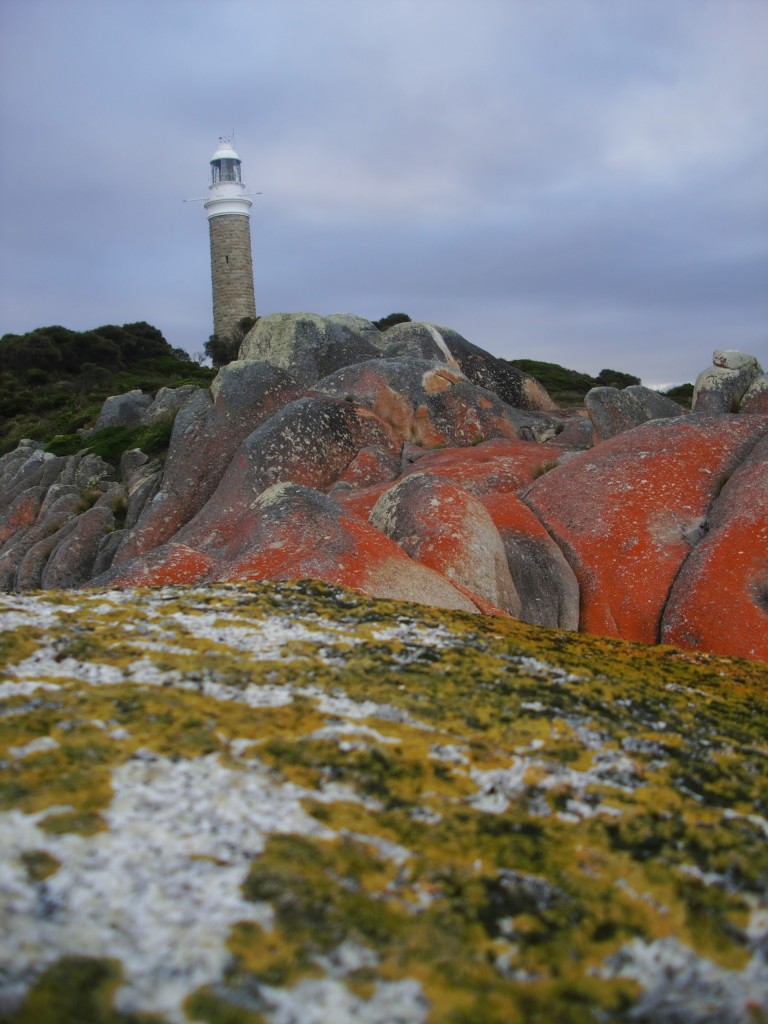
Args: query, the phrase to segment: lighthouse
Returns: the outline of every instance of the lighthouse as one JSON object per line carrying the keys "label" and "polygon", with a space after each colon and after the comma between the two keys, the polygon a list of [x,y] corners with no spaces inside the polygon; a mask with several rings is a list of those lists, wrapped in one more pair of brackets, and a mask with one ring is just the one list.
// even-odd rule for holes
{"label": "lighthouse", "polygon": [[210,161],[211,177],[208,196],[204,203],[209,222],[214,333],[221,339],[231,337],[243,317],[256,317],[250,234],[250,210],[252,203],[245,193],[245,188],[241,176],[241,161],[229,138],[222,137]]}

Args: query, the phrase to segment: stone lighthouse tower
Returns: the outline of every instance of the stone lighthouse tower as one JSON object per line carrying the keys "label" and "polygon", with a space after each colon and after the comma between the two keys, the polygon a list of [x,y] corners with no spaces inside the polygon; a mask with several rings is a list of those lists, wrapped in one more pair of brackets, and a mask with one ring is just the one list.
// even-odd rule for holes
{"label": "stone lighthouse tower", "polygon": [[245,193],[245,187],[241,178],[241,161],[228,138],[221,138],[210,162],[211,170],[210,194],[204,204],[209,220],[214,332],[221,338],[230,336],[242,318],[256,316],[249,219],[252,203]]}

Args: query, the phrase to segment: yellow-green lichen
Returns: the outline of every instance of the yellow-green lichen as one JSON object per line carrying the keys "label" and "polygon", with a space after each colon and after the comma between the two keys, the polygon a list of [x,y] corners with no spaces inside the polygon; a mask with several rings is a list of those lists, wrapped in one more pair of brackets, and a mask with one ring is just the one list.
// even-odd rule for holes
{"label": "yellow-green lichen", "polygon": [[[1,810],[37,815],[42,833],[51,837],[108,828],[115,772],[147,751],[170,761],[198,761],[213,754],[231,772],[268,771],[276,786],[297,787],[304,809],[326,834],[269,834],[244,871],[243,896],[273,909],[274,925],[234,921],[227,940],[231,959],[219,978],[197,986],[184,1005],[193,1019],[230,1024],[259,1024],[270,1017],[262,986],[293,987],[304,979],[323,979],[344,942],[368,952],[339,981],[358,999],[371,999],[379,986],[415,978],[429,1003],[428,1022],[629,1021],[642,987],[609,966],[627,944],[677,940],[714,969],[741,973],[756,952],[754,916],[768,885],[768,736],[765,730],[768,678],[763,665],[530,627],[514,622],[375,601],[320,584],[302,583],[112,594],[44,595],[62,632],[25,622],[20,643],[3,647],[9,689],[0,723]],[[58,852],[36,846],[23,854],[29,885],[57,876]],[[51,987],[45,974],[25,1005]],[[33,675],[23,661],[46,650]],[[27,692],[24,680],[56,688]],[[102,993],[104,981],[84,982]]]}

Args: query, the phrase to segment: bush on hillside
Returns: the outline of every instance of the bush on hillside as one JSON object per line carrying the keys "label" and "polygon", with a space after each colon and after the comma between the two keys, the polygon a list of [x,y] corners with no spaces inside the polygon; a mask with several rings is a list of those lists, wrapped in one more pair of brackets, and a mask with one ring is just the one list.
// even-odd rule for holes
{"label": "bush on hillside", "polygon": [[400,312],[396,312],[373,322],[374,326],[383,332],[399,323],[411,322],[411,318],[407,314]]}
{"label": "bush on hillside", "polygon": [[7,334],[0,339],[0,455],[12,449],[23,436],[44,442],[57,435],[72,436],[79,450],[84,444],[76,433],[80,428],[92,426],[106,397],[138,388],[153,393],[163,387],[176,387],[186,384],[208,385],[215,372],[194,362],[184,350],[172,348],[158,329],[143,321],[122,325],[105,325],[81,333],[58,325],[41,327],[22,335]]}
{"label": "bush on hillside", "polygon": [[680,385],[674,386],[667,389],[663,392],[666,396],[672,399],[685,408],[691,409],[694,390],[694,385],[691,383],[685,383]]}
{"label": "bush on hillside", "polygon": [[620,389],[641,384],[640,378],[623,372],[610,369],[602,369],[596,378],[597,386],[605,386]]}
{"label": "bush on hillside", "polygon": [[242,342],[246,336],[258,321],[260,317],[244,316],[230,334],[221,337],[217,334],[211,335],[204,346],[205,355],[210,358],[214,368],[219,368],[233,361],[237,360]]}
{"label": "bush on hillside", "polygon": [[127,426],[117,425],[106,427],[84,438],[78,434],[58,435],[45,446],[45,450],[57,455],[70,455],[86,450],[95,454],[117,466],[123,453],[134,448],[139,448],[148,456],[167,450],[175,417],[171,415],[148,426]]}
{"label": "bush on hillside", "polygon": [[557,364],[530,359],[509,360],[510,364],[532,376],[542,384],[550,395],[554,396],[558,394],[571,394],[583,397],[593,387],[597,386],[596,380],[587,374],[565,368]]}
{"label": "bush on hillside", "polygon": [[609,369],[602,369],[596,378],[578,371],[567,369],[557,364],[531,359],[515,359],[507,362],[532,376],[541,383],[554,400],[567,402],[580,401],[593,387],[608,386],[620,389],[641,383],[640,378],[623,372]]}

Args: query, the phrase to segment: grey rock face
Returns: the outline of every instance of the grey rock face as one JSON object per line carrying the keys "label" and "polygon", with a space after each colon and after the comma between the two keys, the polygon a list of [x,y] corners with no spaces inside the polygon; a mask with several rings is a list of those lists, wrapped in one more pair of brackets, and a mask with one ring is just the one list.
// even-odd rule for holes
{"label": "grey rock face", "polygon": [[[221,557],[231,557],[241,545],[246,544],[253,528],[251,505],[262,491],[277,483],[295,483],[326,492],[344,473],[361,449],[373,447],[389,450],[393,460],[399,458],[400,442],[392,430],[376,416],[347,402],[316,395],[293,401],[263,423],[246,438],[229,464],[214,494],[192,521],[173,537],[176,542]],[[222,528],[222,510],[227,510],[230,518],[226,528]]]}
{"label": "grey rock face", "polygon": [[415,358],[446,363],[459,369],[459,363],[452,355],[439,330],[433,324],[414,322],[395,324],[380,336],[387,343],[383,348],[384,358],[393,359]]}
{"label": "grey rock face", "polygon": [[327,321],[339,327],[350,331],[355,335],[364,339],[378,349],[381,345],[383,337],[382,333],[372,322],[361,317],[350,313],[334,313],[323,318]]}
{"label": "grey rock face", "polygon": [[150,425],[175,415],[191,396],[201,388],[194,385],[185,385],[178,388],[161,388],[157,393],[154,399],[145,411],[141,422],[145,425]]}
{"label": "grey rock face", "polygon": [[532,624],[576,631],[579,620],[579,586],[575,574],[557,545],[545,533],[531,533],[499,528],[512,578],[521,603],[518,617],[523,621]]}
{"label": "grey rock face", "polygon": [[554,439],[556,443],[572,449],[582,449],[591,447],[594,442],[594,426],[588,416],[576,415],[565,421],[563,428]]}
{"label": "grey rock face", "polygon": [[358,333],[349,317],[338,314],[328,318],[309,313],[285,314],[276,313],[262,317],[243,341],[239,355],[240,361],[263,361],[291,372],[299,384],[307,387],[340,368],[377,356],[380,350],[366,338],[371,332]]}
{"label": "grey rock face", "polygon": [[98,430],[111,426],[135,426],[141,423],[145,414],[153,402],[152,396],[136,389],[127,393],[108,397],[105,401],[94,428]]}
{"label": "grey rock face", "polygon": [[752,383],[762,375],[762,369],[754,356],[730,350],[716,350],[714,354],[714,365],[702,371],[695,381],[692,410],[696,412],[719,413],[730,413],[739,411],[740,403]]}
{"label": "grey rock face", "polygon": [[516,408],[528,410],[553,410],[557,407],[541,384],[532,377],[503,360],[497,358],[468,341],[452,329],[434,325],[454,358],[467,378],[473,383],[494,392],[506,403]]}
{"label": "grey rock face", "polygon": [[768,375],[762,375],[753,381],[742,399],[740,405],[740,412],[766,415],[768,412]]}
{"label": "grey rock face", "polygon": [[759,366],[757,359],[752,355],[729,349],[730,350],[715,350],[713,354],[713,366],[736,370],[741,370],[747,368],[753,368]]}
{"label": "grey rock face", "polygon": [[259,425],[301,392],[292,376],[285,371],[263,362],[233,362],[222,368],[212,386],[211,392],[201,389],[194,393],[176,414],[161,487],[153,490],[155,483],[147,481],[140,490],[130,491],[129,516],[134,516],[137,504],[141,502],[140,518],[116,554],[115,564],[121,564],[167,541],[203,507],[214,492],[242,441]]}
{"label": "grey rock face", "polygon": [[56,457],[37,449],[23,447],[0,459],[0,478],[6,483],[0,490],[0,590],[25,590],[48,586],[75,585],[90,577],[97,546],[102,535],[114,528],[113,504],[123,496],[123,488],[114,480],[114,470],[99,457],[92,454]]}
{"label": "grey rock face", "polygon": [[585,406],[594,427],[594,437],[597,442],[624,432],[650,420],[669,418],[682,415],[684,411],[677,403],[653,390],[639,385],[635,385],[621,390],[610,387],[601,387],[590,389],[585,398]]}
{"label": "grey rock face", "polygon": [[112,510],[108,505],[93,507],[79,515],[66,535],[57,545],[48,560],[42,573],[41,588],[46,589],[76,587],[91,578],[102,538],[114,529],[115,522]]}

